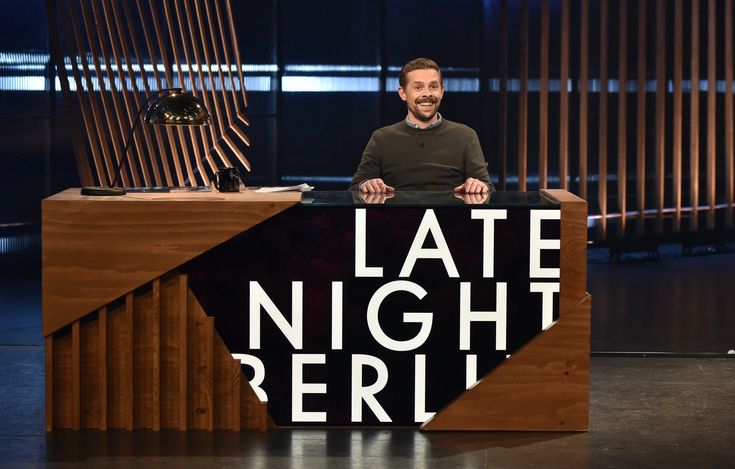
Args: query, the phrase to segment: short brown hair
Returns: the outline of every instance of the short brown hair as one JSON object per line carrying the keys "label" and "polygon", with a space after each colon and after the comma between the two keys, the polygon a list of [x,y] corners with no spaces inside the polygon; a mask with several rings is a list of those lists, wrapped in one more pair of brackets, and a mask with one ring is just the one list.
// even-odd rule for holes
{"label": "short brown hair", "polygon": [[440,82],[443,86],[443,80],[441,71],[437,63],[431,59],[427,58],[417,58],[408,62],[403,66],[399,75],[399,85],[403,88],[405,88],[407,84],[407,75],[410,71],[425,69],[432,69],[437,71],[440,76]]}

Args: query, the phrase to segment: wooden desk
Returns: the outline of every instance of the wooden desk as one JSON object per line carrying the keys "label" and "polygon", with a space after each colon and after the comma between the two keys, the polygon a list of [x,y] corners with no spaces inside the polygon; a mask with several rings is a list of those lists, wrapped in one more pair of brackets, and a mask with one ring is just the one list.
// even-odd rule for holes
{"label": "wooden desk", "polygon": [[[300,202],[299,193],[258,194],[251,192],[229,194],[207,193],[132,194],[122,197],[83,197],[77,189],[70,189],[43,201],[43,333],[46,337],[47,400],[46,429],[63,428],[141,428],[216,429],[267,428],[272,425],[265,405],[257,399],[241,370],[214,329],[214,323],[188,288],[186,276],[176,270],[182,264]],[[586,293],[586,203],[565,191],[551,190],[544,192],[561,203],[561,279],[560,320],[423,425],[422,429],[586,430],[588,409],[589,297]]]}

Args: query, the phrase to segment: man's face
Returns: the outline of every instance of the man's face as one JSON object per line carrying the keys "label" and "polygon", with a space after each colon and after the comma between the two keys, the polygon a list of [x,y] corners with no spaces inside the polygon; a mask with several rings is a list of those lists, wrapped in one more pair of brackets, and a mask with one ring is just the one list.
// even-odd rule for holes
{"label": "man's face", "polygon": [[398,91],[401,99],[407,103],[409,121],[423,127],[427,126],[435,121],[436,117],[444,91],[439,72],[433,69],[420,69],[409,72],[406,76],[407,80],[406,88],[399,86]]}

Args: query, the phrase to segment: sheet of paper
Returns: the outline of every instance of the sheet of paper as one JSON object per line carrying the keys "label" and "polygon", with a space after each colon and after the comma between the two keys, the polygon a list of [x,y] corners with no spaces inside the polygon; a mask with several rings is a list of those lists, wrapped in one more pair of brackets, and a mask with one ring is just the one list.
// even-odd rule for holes
{"label": "sheet of paper", "polygon": [[277,192],[286,192],[290,191],[303,192],[310,191],[315,188],[305,183],[302,184],[291,186],[261,187],[254,192],[266,193]]}

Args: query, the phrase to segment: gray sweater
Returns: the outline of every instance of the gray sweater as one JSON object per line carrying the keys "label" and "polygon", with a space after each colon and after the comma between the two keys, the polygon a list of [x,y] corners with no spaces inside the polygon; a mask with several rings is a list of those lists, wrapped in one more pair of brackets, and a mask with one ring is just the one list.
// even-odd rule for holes
{"label": "gray sweater", "polygon": [[379,129],[374,132],[365,149],[360,163],[353,177],[349,190],[359,190],[359,184],[367,179],[382,178],[386,184],[398,190],[415,191],[432,191],[451,190],[464,182],[467,178],[472,177],[484,182],[492,189],[485,161],[476,132],[465,125],[442,119],[440,125],[427,129],[416,129],[411,127],[404,121]]}

